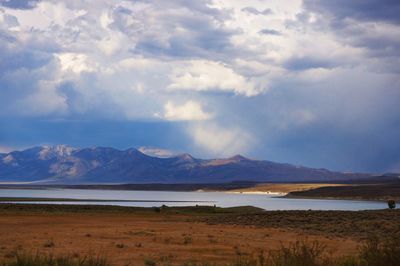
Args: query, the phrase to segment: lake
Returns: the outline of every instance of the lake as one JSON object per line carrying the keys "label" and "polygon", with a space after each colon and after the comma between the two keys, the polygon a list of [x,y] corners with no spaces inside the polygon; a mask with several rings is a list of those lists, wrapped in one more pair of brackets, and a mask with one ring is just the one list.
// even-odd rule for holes
{"label": "lake", "polygon": [[[86,199],[91,201],[82,201],[76,202],[60,201],[44,202],[47,204],[82,204],[105,205],[131,206],[148,207],[159,206],[163,205],[172,206],[215,205],[219,207],[231,207],[249,205],[269,210],[354,210],[363,210],[382,209],[387,208],[386,202],[368,201],[346,200],[299,199],[280,198],[275,195],[261,194],[247,194],[220,192],[184,192],[162,191],[135,191],[76,189],[0,189],[0,197],[22,197],[35,198]],[[104,200],[110,200],[108,203]]]}

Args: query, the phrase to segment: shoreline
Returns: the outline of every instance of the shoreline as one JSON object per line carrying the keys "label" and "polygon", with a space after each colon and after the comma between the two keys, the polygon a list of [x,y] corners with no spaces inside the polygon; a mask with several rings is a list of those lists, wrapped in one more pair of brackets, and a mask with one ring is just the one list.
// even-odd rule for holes
{"label": "shoreline", "polygon": [[[156,192],[160,191],[171,192],[191,192],[204,193],[215,192],[229,194],[258,195],[262,195],[271,196],[275,198],[291,199],[326,200],[347,200],[356,201],[379,202],[385,202],[390,199],[400,202],[400,198],[373,198],[351,197],[341,197],[319,196],[318,197],[312,196],[300,196],[292,195],[291,192],[267,191],[248,191],[226,190],[200,190],[202,189],[193,191],[191,190],[186,191],[160,190],[152,190]],[[185,203],[185,202],[190,203],[209,203],[213,204],[216,201],[204,201],[196,200],[192,201],[188,200],[128,200],[109,199],[111,200],[103,199],[85,199],[63,198],[19,197],[0,197],[0,203],[5,202],[24,202],[28,201],[45,202],[97,202],[146,202]],[[62,188],[44,188],[19,188],[26,190],[36,190],[59,189],[64,189]],[[120,190],[123,191],[153,191],[151,190]],[[4,190],[13,189],[17,188],[4,188],[0,187],[0,191],[4,189]],[[109,191],[116,191],[116,189],[109,189]],[[69,189],[74,189],[74,188],[66,188]],[[89,189],[83,189],[86,190],[91,190]],[[75,188],[80,189],[82,188]]]}
{"label": "shoreline", "polygon": [[311,199],[320,200],[345,200],[358,201],[377,202],[386,202],[389,200],[395,200],[396,202],[400,202],[400,198],[372,198],[352,197],[328,197],[330,196],[322,197],[324,196],[319,197],[315,197],[309,196],[311,197],[296,196],[290,195],[290,193],[286,194],[288,195],[283,196],[283,198],[292,199],[304,199],[313,200]]}
{"label": "shoreline", "polygon": [[[231,194],[258,195],[263,195],[291,199],[344,200],[383,202],[390,200],[400,201],[400,188],[399,184],[343,184],[321,183],[257,183],[235,182],[237,183],[203,184],[137,184],[115,185],[33,185],[29,186],[25,185],[0,185],[0,190],[16,189],[25,190],[37,190],[78,189],[82,190],[137,191],[157,191],[180,192],[215,192]],[[150,202],[182,202],[180,201],[154,200],[150,200]],[[93,199],[84,200],[80,201],[91,201],[106,202],[111,200],[95,200]],[[128,202],[131,200],[125,200],[112,200],[115,202]],[[130,202],[149,202],[146,200],[133,200]],[[61,199],[61,201],[76,201],[76,199]],[[198,201],[181,201],[184,202],[200,202]]]}
{"label": "shoreline", "polygon": [[87,199],[65,198],[49,198],[21,197],[0,197],[0,203],[6,203],[11,202],[9,203],[26,202],[152,202],[157,203],[155,202],[177,203],[215,203],[215,201],[203,201],[197,200],[193,201],[187,200],[130,200],[108,199],[110,200],[104,199]]}
{"label": "shoreline", "polygon": [[232,194],[239,194],[256,195],[269,195],[280,196],[284,196],[288,194],[288,193],[283,192],[279,192],[261,191],[216,191],[218,192],[222,192]]}

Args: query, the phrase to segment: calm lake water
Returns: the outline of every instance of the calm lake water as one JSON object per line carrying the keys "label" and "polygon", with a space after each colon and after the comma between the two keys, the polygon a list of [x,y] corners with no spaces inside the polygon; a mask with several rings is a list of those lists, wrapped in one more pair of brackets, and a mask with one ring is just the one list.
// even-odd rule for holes
{"label": "calm lake water", "polygon": [[[249,205],[262,208],[268,210],[354,210],[381,209],[388,208],[385,202],[342,200],[297,199],[293,199],[279,198],[273,195],[257,194],[242,194],[219,192],[183,192],[161,191],[130,191],[108,190],[70,189],[0,189],[0,197],[24,197],[76,199],[101,200],[114,200],[111,202],[92,201],[74,202],[44,202],[47,204],[83,204],[106,205],[132,206],[149,207],[165,205],[170,206],[215,205],[221,207],[229,207]],[[136,202],[125,202],[122,200],[133,200]],[[36,204],[41,202],[32,202]]]}

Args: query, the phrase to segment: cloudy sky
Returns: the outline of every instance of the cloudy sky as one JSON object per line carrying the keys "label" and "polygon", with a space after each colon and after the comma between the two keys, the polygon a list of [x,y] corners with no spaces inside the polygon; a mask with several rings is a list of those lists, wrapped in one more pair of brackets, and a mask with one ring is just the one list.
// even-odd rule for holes
{"label": "cloudy sky", "polygon": [[158,0],[150,1],[78,0],[56,1],[0,0],[0,152],[44,144],[67,144],[80,147],[93,146],[112,146],[118,148],[149,146],[188,152],[202,158],[225,157],[240,153],[249,157],[345,171],[369,171],[373,172],[400,171],[400,2],[396,0],[286,0]]}

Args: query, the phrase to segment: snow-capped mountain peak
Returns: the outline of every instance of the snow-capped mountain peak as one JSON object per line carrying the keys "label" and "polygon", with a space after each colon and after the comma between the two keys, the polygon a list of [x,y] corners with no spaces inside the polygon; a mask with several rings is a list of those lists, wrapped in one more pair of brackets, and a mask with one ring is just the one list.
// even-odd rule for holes
{"label": "snow-capped mountain peak", "polygon": [[53,146],[45,145],[46,146],[42,146],[39,152],[39,159],[44,160],[45,160],[62,157],[67,157],[71,155],[73,151],[77,150],[76,148],[66,145],[57,145]]}

